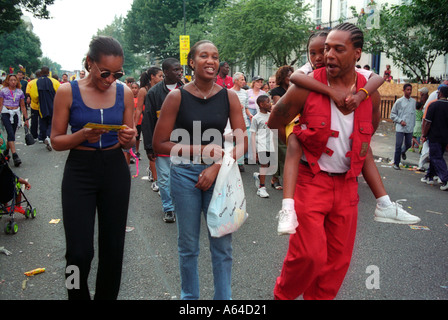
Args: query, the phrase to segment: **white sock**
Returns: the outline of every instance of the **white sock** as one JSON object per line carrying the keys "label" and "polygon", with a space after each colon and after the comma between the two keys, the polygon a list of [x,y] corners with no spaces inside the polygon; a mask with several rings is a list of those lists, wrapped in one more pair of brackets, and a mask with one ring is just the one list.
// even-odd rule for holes
{"label": "white sock", "polygon": [[295,210],[294,207],[294,199],[288,198],[282,200],[282,209],[289,210]]}
{"label": "white sock", "polygon": [[376,199],[377,205],[382,208],[385,208],[391,205],[392,205],[392,203],[389,196],[387,195],[380,197]]}

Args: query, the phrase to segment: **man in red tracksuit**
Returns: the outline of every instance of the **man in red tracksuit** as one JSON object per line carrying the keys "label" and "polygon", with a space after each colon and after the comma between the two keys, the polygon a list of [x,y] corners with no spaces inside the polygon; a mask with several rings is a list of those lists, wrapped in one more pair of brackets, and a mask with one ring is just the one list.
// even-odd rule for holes
{"label": "man in red tracksuit", "polygon": [[300,114],[300,123],[293,129],[304,151],[299,166],[299,172],[294,199],[299,225],[296,233],[291,235],[288,250],[281,273],[276,282],[274,293],[275,299],[294,299],[301,295],[306,299],[332,299],[336,296],[348,269],[355,240],[359,199],[357,177],[361,172],[365,159],[370,147],[370,140],[374,130],[372,119],[373,108],[371,99],[364,88],[367,79],[355,72],[355,65],[361,55],[363,43],[363,34],[355,25],[344,23],[332,29],[327,37],[325,45],[325,53],[326,67],[314,71],[313,75],[315,79],[347,94],[362,91],[366,92],[366,98],[355,111],[348,114],[338,109],[328,96],[306,90],[293,85],[273,109],[268,125],[273,129],[278,129],[282,135],[282,128],[292,120],[296,114]]}

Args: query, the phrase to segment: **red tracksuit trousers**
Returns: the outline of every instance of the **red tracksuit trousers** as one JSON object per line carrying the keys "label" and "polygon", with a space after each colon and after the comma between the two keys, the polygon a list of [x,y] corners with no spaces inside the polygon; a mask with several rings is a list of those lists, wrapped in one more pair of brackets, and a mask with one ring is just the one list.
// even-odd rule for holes
{"label": "red tracksuit trousers", "polygon": [[358,206],[357,178],[346,179],[346,175],[331,176],[327,173],[323,172],[314,175],[308,166],[300,164],[299,175],[296,186],[295,195],[295,209],[298,217],[299,225],[295,234],[291,235],[288,250],[281,273],[277,279],[274,291],[275,299],[292,300],[303,294],[303,299],[322,299],[327,300],[335,298],[347,272],[351,259],[356,233]]}

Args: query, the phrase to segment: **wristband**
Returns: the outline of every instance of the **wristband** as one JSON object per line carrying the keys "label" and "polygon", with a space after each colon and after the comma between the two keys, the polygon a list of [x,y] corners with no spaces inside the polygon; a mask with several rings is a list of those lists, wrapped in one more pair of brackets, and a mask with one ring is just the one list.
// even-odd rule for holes
{"label": "wristband", "polygon": [[358,91],[362,91],[366,94],[366,98],[363,100],[367,100],[369,98],[369,94],[367,90],[363,88],[361,88],[357,91],[360,92]]}

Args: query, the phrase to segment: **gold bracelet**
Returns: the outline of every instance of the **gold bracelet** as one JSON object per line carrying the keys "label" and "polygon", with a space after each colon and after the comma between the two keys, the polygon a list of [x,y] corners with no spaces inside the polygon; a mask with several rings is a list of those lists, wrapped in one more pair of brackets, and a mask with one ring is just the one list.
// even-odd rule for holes
{"label": "gold bracelet", "polygon": [[367,100],[369,98],[369,94],[367,90],[363,88],[361,88],[357,91],[360,92],[358,91],[362,91],[366,94],[366,98],[363,100]]}

